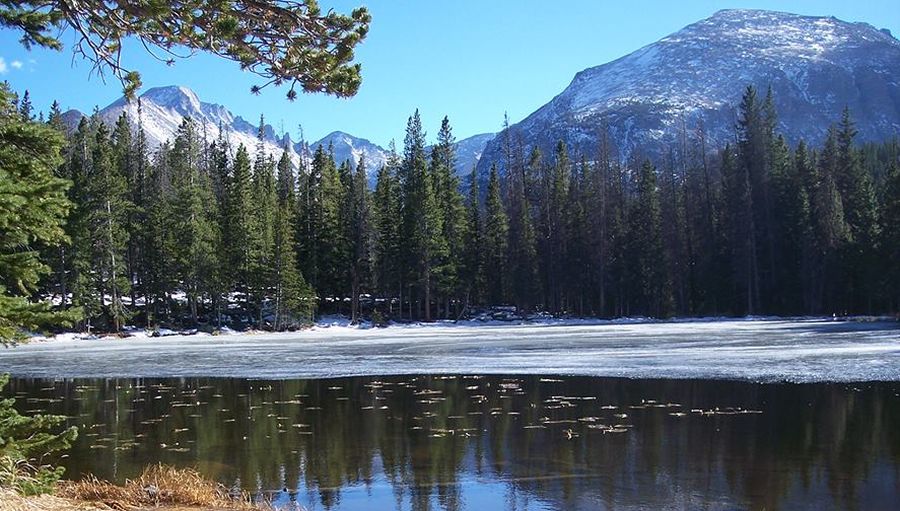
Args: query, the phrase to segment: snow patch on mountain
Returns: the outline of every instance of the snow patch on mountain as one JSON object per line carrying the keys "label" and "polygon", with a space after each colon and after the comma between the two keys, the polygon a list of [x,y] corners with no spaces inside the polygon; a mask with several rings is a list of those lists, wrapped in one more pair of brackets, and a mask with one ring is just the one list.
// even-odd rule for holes
{"label": "snow patch on mountain", "polygon": [[[258,145],[259,123],[253,123],[235,115],[223,105],[201,101],[195,92],[185,86],[172,86],[149,88],[136,100],[128,101],[123,97],[99,111],[100,118],[111,127],[124,111],[135,128],[139,121],[145,132],[150,149],[154,150],[167,141],[172,141],[185,118],[189,117],[197,123],[200,136],[211,142],[218,139],[221,130],[233,153],[241,145],[245,146],[253,159]],[[317,147],[330,148],[338,165],[349,160],[354,170],[361,156],[365,156],[368,178],[373,185],[378,170],[387,162],[388,151],[373,142],[339,131],[335,131],[312,143],[293,142],[289,134],[278,135],[271,125],[263,124],[263,150],[277,159],[286,148],[294,165],[299,168],[302,162],[309,164]],[[457,142],[457,174],[467,175],[480,157],[486,144],[495,134],[480,134]],[[64,123],[73,131],[84,115],[76,110],[69,110],[63,114]]]}
{"label": "snow patch on mountain", "polygon": [[[521,137],[527,146],[538,146],[548,155],[558,140],[565,140],[571,150],[595,154],[604,128],[625,160],[637,148],[648,154],[662,153],[686,130],[693,132],[702,121],[708,144],[718,146],[732,138],[737,106],[747,85],[756,85],[763,95],[771,85],[780,117],[780,129],[793,144],[801,138],[819,144],[829,124],[836,121],[845,105],[849,106],[857,123],[861,140],[877,140],[900,132],[900,42],[889,33],[864,23],[850,23],[831,17],[804,16],[772,11],[726,9],[619,59],[578,72],[569,86],[558,96],[510,129]],[[499,140],[489,144],[478,171],[485,172],[493,160],[501,164]]]}
{"label": "snow patch on mountain", "polygon": [[[233,152],[241,145],[245,146],[253,159],[257,149],[259,127],[233,114],[222,105],[202,102],[191,89],[181,86],[168,86],[152,88],[143,93],[138,100],[127,101],[124,97],[98,112],[105,123],[113,124],[124,111],[135,126],[139,121],[146,134],[149,145],[153,148],[173,139],[178,128],[187,116],[197,123],[200,135],[210,142],[218,140],[221,130]],[[278,159],[286,148],[294,164],[299,164],[299,156],[296,149],[287,138],[277,136],[274,129],[269,125],[264,126],[263,148],[266,153]]]}

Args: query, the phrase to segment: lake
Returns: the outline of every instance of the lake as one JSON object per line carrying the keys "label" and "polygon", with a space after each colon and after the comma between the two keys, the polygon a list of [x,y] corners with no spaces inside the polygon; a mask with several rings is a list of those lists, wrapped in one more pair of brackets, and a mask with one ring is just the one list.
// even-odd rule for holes
{"label": "lake", "polygon": [[283,509],[332,510],[491,510],[702,509],[706,510],[893,509],[900,496],[900,383],[769,383],[700,379],[641,379],[523,375],[407,375],[403,376],[263,380],[230,378],[97,379],[14,379],[4,393],[15,396],[20,411],[62,413],[82,429],[78,442],[61,462],[73,479],[89,473],[117,482],[136,475],[149,463],[194,467],[224,484],[273,499]]}

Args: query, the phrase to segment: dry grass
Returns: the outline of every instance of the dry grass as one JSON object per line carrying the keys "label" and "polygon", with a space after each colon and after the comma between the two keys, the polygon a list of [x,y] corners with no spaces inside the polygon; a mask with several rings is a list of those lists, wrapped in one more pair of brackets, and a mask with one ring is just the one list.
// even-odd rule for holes
{"label": "dry grass", "polygon": [[157,465],[147,468],[137,480],[127,480],[124,485],[117,485],[92,477],[76,482],[61,482],[55,496],[21,497],[12,492],[0,490],[0,511],[62,511],[66,510],[87,511],[135,511],[153,508],[196,510],[258,510],[263,508],[252,504],[247,494],[233,495],[222,485],[204,478],[197,471]]}
{"label": "dry grass", "polygon": [[74,501],[54,496],[47,495],[27,497],[23,497],[11,490],[0,489],[0,511],[109,511],[110,508],[105,506],[100,507],[94,504]]}

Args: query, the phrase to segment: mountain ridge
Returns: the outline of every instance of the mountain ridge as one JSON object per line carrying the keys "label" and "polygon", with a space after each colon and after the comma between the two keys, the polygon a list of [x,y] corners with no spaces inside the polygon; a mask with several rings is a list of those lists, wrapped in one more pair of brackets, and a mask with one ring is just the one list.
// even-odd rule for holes
{"label": "mountain ridge", "polygon": [[[707,140],[718,147],[733,137],[737,106],[747,84],[765,90],[771,85],[780,117],[779,127],[791,144],[803,139],[814,144],[821,141],[829,124],[838,120],[843,106],[848,105],[857,120],[861,140],[873,140],[900,131],[900,44],[887,30],[880,30],[867,23],[847,22],[829,16],[805,16],[782,12],[745,9],[725,9],[615,60],[579,71],[567,87],[543,106],[510,127],[510,133],[529,147],[537,147],[549,155],[558,140],[563,140],[572,152],[594,153],[605,134],[619,150],[618,159],[626,160],[637,150],[659,156],[675,143],[685,125],[693,130],[702,122]],[[499,137],[488,144],[478,170],[484,174],[492,161],[502,162]]]}
{"label": "mountain ridge", "polygon": [[[128,101],[123,96],[98,112],[103,122],[111,126],[117,121],[122,112],[126,112],[133,125],[140,119],[152,150],[171,139],[184,118],[189,116],[200,124],[208,140],[215,140],[219,135],[219,126],[223,128],[233,148],[242,143],[253,156],[256,150],[259,125],[250,122],[220,104],[204,102],[191,88],[178,85],[147,88],[139,97],[139,101]],[[336,130],[313,142],[293,141],[288,133],[278,135],[272,125],[263,123],[264,149],[270,154],[280,155],[286,147],[294,164],[299,167],[301,151],[309,151],[308,157],[320,146],[332,148],[336,163],[341,164],[348,159],[354,167],[361,156],[366,155],[368,179],[373,185],[377,169],[386,163],[388,151],[367,139]],[[461,149],[457,164],[457,173],[469,172],[476,162],[488,140],[494,134],[479,134],[456,142]],[[85,114],[74,108],[63,113],[63,121],[70,130],[74,130]]]}

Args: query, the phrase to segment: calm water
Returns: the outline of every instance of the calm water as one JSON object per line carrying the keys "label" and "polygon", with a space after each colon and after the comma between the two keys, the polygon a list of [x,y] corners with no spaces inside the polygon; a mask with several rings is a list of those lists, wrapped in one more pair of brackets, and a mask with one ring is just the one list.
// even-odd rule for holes
{"label": "calm water", "polygon": [[234,379],[14,380],[5,393],[17,396],[19,409],[66,414],[83,432],[64,464],[73,479],[88,473],[118,481],[137,475],[146,464],[158,462],[195,467],[216,480],[270,497],[286,509],[381,510],[701,509],[705,510],[894,509],[900,498],[900,383],[826,384],[770,384],[701,380],[634,380],[607,378],[475,377],[401,377],[263,381]]}

